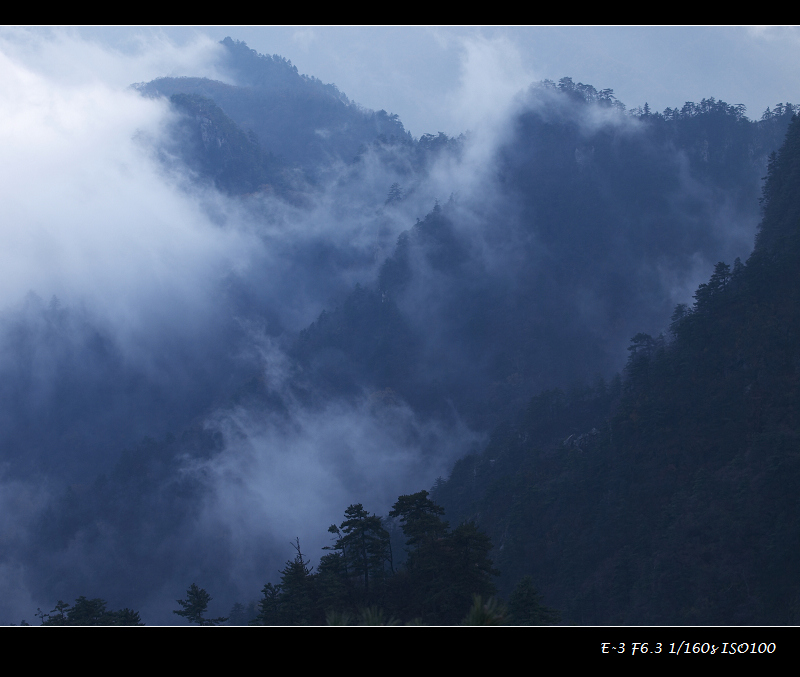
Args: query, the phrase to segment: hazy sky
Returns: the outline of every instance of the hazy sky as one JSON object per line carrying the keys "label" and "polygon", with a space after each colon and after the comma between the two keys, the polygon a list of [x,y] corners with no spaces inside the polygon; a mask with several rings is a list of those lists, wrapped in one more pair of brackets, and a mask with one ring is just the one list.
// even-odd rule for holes
{"label": "hazy sky", "polygon": [[[629,108],[648,104],[658,110],[711,96],[735,104],[746,104],[749,117],[760,117],[767,106],[800,100],[800,30],[796,27],[547,27],[337,27],[208,26],[202,27],[130,28],[79,28],[80,35],[125,50],[139,50],[156,38],[166,38],[177,46],[195,42],[200,34],[217,41],[229,35],[261,53],[278,54],[293,61],[300,72],[337,85],[351,99],[367,107],[397,113],[414,136],[430,132],[460,133],[469,121],[456,105],[465,94],[465,79],[474,82],[477,75],[486,86],[503,89],[546,78],[557,80],[566,75],[600,89],[611,88]],[[482,98],[494,96],[490,88]]]}

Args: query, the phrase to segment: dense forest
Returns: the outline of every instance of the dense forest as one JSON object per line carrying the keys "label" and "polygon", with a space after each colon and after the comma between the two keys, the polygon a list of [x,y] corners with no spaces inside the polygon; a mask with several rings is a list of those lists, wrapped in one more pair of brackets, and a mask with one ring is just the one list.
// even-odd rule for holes
{"label": "dense forest", "polygon": [[549,624],[702,625],[794,624],[800,621],[800,590],[792,575],[798,564],[798,370],[800,366],[800,121],[792,104],[782,102],[752,121],[743,106],[709,98],[665,110],[627,109],[611,91],[564,79],[535,83],[517,97],[496,136],[428,134],[414,139],[395,115],[358,106],[334,86],[300,74],[291,63],[227,38],[221,44],[227,83],[198,77],[167,77],[131,86],[129,94],[164,117],[160,132],[132,135],[158,179],[202,216],[208,234],[174,237],[184,257],[209,238],[212,264],[187,265],[151,231],[147,258],[169,261],[160,275],[136,278],[133,297],[149,314],[39,296],[36,288],[0,315],[0,455],[3,470],[0,500],[15,523],[3,521],[4,622],[36,617],[45,625]]}
{"label": "dense forest", "polygon": [[434,495],[454,518],[474,517],[495,538],[498,565],[508,586],[515,576],[531,575],[572,621],[584,624],[798,624],[800,593],[791,573],[799,557],[798,508],[798,361],[800,241],[800,119],[794,118],[781,152],[772,155],[761,202],[764,215],[748,262],[718,263],[709,281],[698,286],[693,306],[677,305],[668,332],[655,337],[640,332],[632,340],[623,378],[569,391],[551,390],[538,395],[516,419],[498,427],[484,453],[458,461],[450,479],[438,485]]}

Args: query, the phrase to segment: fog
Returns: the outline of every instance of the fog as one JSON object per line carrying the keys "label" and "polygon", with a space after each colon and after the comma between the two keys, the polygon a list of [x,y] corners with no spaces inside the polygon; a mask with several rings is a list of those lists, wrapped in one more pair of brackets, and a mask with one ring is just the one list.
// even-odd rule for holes
{"label": "fog", "polygon": [[[624,365],[626,343],[636,331],[661,331],[674,303],[686,302],[720,257],[747,256],[757,218],[756,207],[743,215],[735,198],[699,177],[685,150],[671,148],[666,154],[622,108],[577,104],[552,88],[530,87],[538,76],[504,36],[461,38],[459,84],[440,100],[464,136],[366,143],[357,158],[332,157],[311,180],[297,165],[285,170],[292,180],[290,197],[272,190],[230,195],[184,163],[175,133],[181,114],[166,98],[143,96],[129,85],[184,74],[235,84],[219,44],[200,34],[179,47],[157,33],[113,49],[68,31],[10,29],[0,39],[0,204],[0,384],[0,540],[0,621],[34,621],[33,612],[83,595],[138,609],[146,623],[172,623],[171,606],[193,581],[211,591],[223,616],[234,602],[255,600],[266,581],[276,582],[296,537],[314,563],[329,540],[326,530],[354,502],[385,516],[398,495],[430,487],[459,458],[480,448],[491,428],[540,389],[612,373]],[[621,201],[637,176],[605,177],[606,167],[622,164],[620,146],[659,160],[640,185],[659,205],[649,216]],[[534,167],[528,159],[545,150],[538,130],[564,120],[566,157]],[[585,205],[551,187],[561,181],[588,194]],[[390,264],[408,273],[401,282],[385,283]]]}
{"label": "fog", "polygon": [[[412,198],[392,207],[384,205],[388,189],[399,177],[367,154],[360,167],[334,166],[324,184],[298,208],[273,197],[231,198],[200,182],[178,162],[170,161],[170,131],[176,115],[166,100],[144,98],[126,85],[157,74],[189,72],[215,76],[210,56],[217,48],[204,40],[179,50],[161,41],[141,47],[132,57],[58,32],[49,38],[18,32],[0,44],[3,200],[0,335],[5,401],[17,400],[2,419],[7,471],[0,490],[9,520],[3,531],[3,617],[7,622],[32,621],[33,610],[82,594],[149,609],[179,595],[193,575],[191,552],[220,528],[229,534],[228,546],[239,558],[209,550],[211,577],[227,595],[255,595],[289,555],[288,541],[299,535],[315,558],[328,525],[352,502],[361,501],[384,514],[399,494],[427,486],[480,437],[453,417],[448,423],[420,419],[400,399],[384,402],[366,392],[354,401],[331,401],[318,408],[293,401],[284,391],[275,366],[287,363],[279,336],[302,328],[345,296],[357,282],[370,282],[401,231],[459,185],[444,169],[430,185],[404,185]],[[180,524],[182,537],[162,543],[164,573],[145,573],[141,590],[130,591],[119,556],[122,541],[136,541],[119,523],[92,517],[61,544],[42,540],[40,524],[68,481],[83,496],[97,472],[111,472],[122,450],[189,425],[222,433],[223,446],[211,460],[179,459],[175,469],[181,477],[197,477],[204,491],[192,515],[160,517]],[[236,374],[262,374],[282,404],[276,412],[261,404],[215,409],[217,403],[242,385]],[[150,610],[158,622],[172,622],[163,610]]]}

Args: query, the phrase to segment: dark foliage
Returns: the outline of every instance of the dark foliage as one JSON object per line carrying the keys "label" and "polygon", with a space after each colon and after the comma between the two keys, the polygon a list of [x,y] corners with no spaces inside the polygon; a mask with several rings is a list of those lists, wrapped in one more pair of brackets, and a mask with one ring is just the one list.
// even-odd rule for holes
{"label": "dark foliage", "polygon": [[[419,410],[443,414],[454,405],[475,427],[488,428],[513,415],[535,391],[585,379],[587,374],[611,375],[623,365],[620,359],[627,338],[638,331],[662,328],[670,316],[675,283],[688,277],[699,258],[711,263],[726,252],[745,254],[747,242],[730,242],[731,225],[723,220],[730,213],[753,230],[758,219],[757,194],[770,150],[776,148],[789,120],[785,115],[754,123],[744,117],[742,108],[711,99],[668,114],[598,117],[621,107],[610,90],[598,93],[592,87],[567,80],[530,90],[528,103],[512,121],[512,140],[500,147],[495,161],[497,184],[485,188],[497,194],[491,211],[475,199],[452,200],[434,209],[398,238],[393,254],[383,263],[374,289],[357,288],[339,308],[322,314],[297,342],[295,357],[331,392],[352,392],[364,383],[372,390],[390,388]],[[418,142],[436,146],[436,136]],[[397,185],[388,200],[400,199]],[[482,223],[476,238],[474,220]]]}
{"label": "dark foliage", "polygon": [[[543,393],[516,426],[499,430],[483,457],[462,460],[436,497],[456,517],[479,515],[478,522],[502,546],[497,559],[503,574],[501,589],[510,590],[512,581],[529,573],[539,582],[545,598],[563,609],[567,622],[597,624],[797,624],[800,590],[791,573],[800,563],[797,486],[800,479],[800,392],[797,387],[800,358],[800,195],[800,119],[793,119],[784,146],[771,162],[764,190],[764,215],[754,252],[745,265],[718,263],[709,282],[698,289],[694,308],[679,307],[672,317],[671,340],[636,334],[618,396],[595,394],[586,401],[598,414],[582,421],[583,434],[576,436],[568,423],[581,419],[557,413],[580,408],[574,396],[560,402]],[[552,444],[556,432],[563,442]]]}
{"label": "dark foliage", "polygon": [[138,613],[127,608],[117,611],[110,611],[106,609],[107,601],[98,598],[90,599],[80,596],[71,607],[60,600],[49,614],[40,612],[36,615],[42,619],[42,625],[53,626],[143,626]]}
{"label": "dark foliage", "polygon": [[189,623],[204,626],[216,626],[228,620],[228,617],[206,618],[205,616],[211,597],[207,592],[193,583],[187,590],[185,600],[176,600],[182,609],[172,611],[174,614],[184,617]]}
{"label": "dark foliage", "polygon": [[548,608],[541,603],[540,594],[535,590],[531,576],[525,576],[518,584],[512,593],[509,599],[508,612],[514,625],[553,625],[560,622],[560,615],[556,610]]}
{"label": "dark foliage", "polygon": [[322,558],[315,574],[296,544],[297,556],[283,568],[279,585],[268,584],[263,588],[259,615],[253,624],[272,625],[343,624],[359,618],[366,625],[396,624],[397,619],[433,624],[458,624],[470,610],[475,594],[487,599],[496,592],[492,580],[498,574],[489,558],[492,542],[470,521],[452,531],[440,517],[444,510],[429,499],[427,490],[399,498],[389,516],[398,520],[407,539],[408,557],[404,565],[395,571],[388,532],[383,526],[381,517],[369,514],[360,503],[348,506],[341,526],[332,525],[328,531],[338,537],[334,545],[325,549],[333,551]]}

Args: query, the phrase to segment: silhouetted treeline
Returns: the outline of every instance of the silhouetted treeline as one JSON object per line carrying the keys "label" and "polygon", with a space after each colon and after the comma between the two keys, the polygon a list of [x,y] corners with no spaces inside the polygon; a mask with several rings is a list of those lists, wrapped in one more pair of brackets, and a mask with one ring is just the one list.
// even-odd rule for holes
{"label": "silhouetted treeline", "polygon": [[[508,607],[494,600],[493,578],[499,574],[490,560],[491,540],[470,521],[451,530],[441,507],[429,499],[427,490],[415,494],[400,496],[388,516],[399,525],[405,537],[405,553],[393,553],[391,536],[384,519],[366,511],[360,503],[347,507],[342,523],[327,529],[336,539],[322,558],[315,572],[301,549],[299,539],[293,545],[297,553],[280,572],[280,583],[264,585],[261,601],[247,609],[240,603],[235,604],[229,617],[207,618],[207,609],[212,596],[193,582],[174,612],[192,624],[212,627],[230,620],[233,625],[298,625],[397,624],[404,622],[432,625],[485,624],[547,625],[559,622],[558,612],[543,605],[530,577],[522,579],[511,596]],[[43,625],[143,625],[138,613],[131,610],[108,611],[106,600],[79,597],[72,607],[60,600],[50,613],[38,612]]]}
{"label": "silhouetted treeline", "polygon": [[40,611],[36,614],[41,620],[41,625],[48,626],[143,626],[138,612],[126,608],[118,611],[106,610],[107,602],[99,598],[91,599],[81,596],[75,602],[72,606],[60,600],[51,612],[47,613]]}
{"label": "silhouetted treeline", "polygon": [[[492,600],[496,591],[492,580],[497,574],[489,557],[492,542],[471,522],[465,522],[452,530],[443,518],[444,510],[430,499],[427,490],[415,494],[400,496],[388,515],[395,524],[399,524],[405,539],[405,553],[393,552],[391,536],[384,519],[368,512],[360,503],[349,506],[340,525],[331,525],[329,531],[335,539],[315,571],[301,550],[299,539],[294,545],[297,555],[282,568],[280,583],[264,585],[257,615],[249,620],[251,625],[388,624],[409,623],[454,625],[464,622],[473,607],[483,608],[480,600]],[[493,613],[482,621],[494,624],[543,625],[559,622],[559,613],[543,605],[532,581],[528,578],[521,581],[512,595],[507,609],[503,604],[490,603]],[[240,603],[236,610],[244,611]]]}
{"label": "silhouetted treeline", "polygon": [[314,573],[297,542],[295,558],[285,564],[279,585],[268,583],[264,588],[255,623],[269,625],[322,624],[328,621],[339,623],[358,619],[366,608],[380,609],[386,617],[406,621],[417,619],[424,624],[457,624],[464,618],[473,602],[473,595],[489,598],[495,592],[492,578],[496,573],[488,556],[491,545],[488,538],[468,522],[451,531],[447,522],[442,519],[443,509],[428,498],[428,491],[399,497],[389,515],[399,521],[406,539],[405,563],[401,566],[394,561],[401,553],[393,553],[390,535],[380,517],[368,513],[361,504],[353,504],[345,512],[345,521],[328,529],[336,538]]}

